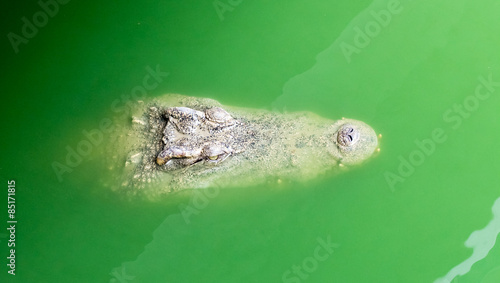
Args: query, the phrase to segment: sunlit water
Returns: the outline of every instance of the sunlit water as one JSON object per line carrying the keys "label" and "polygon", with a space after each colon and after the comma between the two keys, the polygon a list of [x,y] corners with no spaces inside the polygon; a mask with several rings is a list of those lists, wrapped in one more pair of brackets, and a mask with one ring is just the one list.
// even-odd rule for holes
{"label": "sunlit water", "polygon": [[[499,217],[500,179],[499,149],[500,63],[498,30],[500,6],[496,1],[366,1],[334,3],[247,1],[156,1],[94,5],[76,1],[58,5],[58,10],[22,42],[14,46],[7,35],[2,41],[2,161],[0,169],[3,185],[0,228],[1,282],[461,282],[497,283],[500,279]],[[109,141],[107,120],[126,114],[127,103],[136,103],[131,94],[141,94],[143,88],[148,98],[171,92],[213,98],[227,105],[287,111],[312,111],[328,119],[355,118],[366,122],[383,135],[380,154],[365,164],[334,177],[327,174],[306,183],[288,183],[187,192],[154,202],[124,197],[121,192],[107,189],[114,180],[106,174],[104,144]],[[8,275],[7,180],[16,180],[16,276]],[[23,36],[23,16],[30,20],[42,7],[35,3],[7,5],[2,31]]]}

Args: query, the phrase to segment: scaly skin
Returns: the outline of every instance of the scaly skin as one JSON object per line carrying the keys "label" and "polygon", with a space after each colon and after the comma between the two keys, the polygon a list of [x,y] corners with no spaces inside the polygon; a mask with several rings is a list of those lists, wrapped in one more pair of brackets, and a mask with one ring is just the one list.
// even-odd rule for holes
{"label": "scaly skin", "polygon": [[358,164],[369,158],[378,148],[378,138],[372,128],[362,122],[350,119],[332,120],[322,118],[312,113],[304,112],[283,114],[269,111],[223,106],[215,100],[170,94],[159,98],[138,108],[131,127],[125,127],[124,132],[118,134],[122,139],[119,143],[124,145],[116,156],[128,155],[125,168],[123,186],[131,189],[146,188],[151,196],[173,191],[214,186],[246,186],[270,181],[293,180],[307,180],[327,171],[334,171],[343,166]]}

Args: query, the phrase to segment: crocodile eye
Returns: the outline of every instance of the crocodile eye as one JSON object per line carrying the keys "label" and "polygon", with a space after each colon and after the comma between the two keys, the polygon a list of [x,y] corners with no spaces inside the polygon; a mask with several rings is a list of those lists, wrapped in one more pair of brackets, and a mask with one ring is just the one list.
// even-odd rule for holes
{"label": "crocodile eye", "polygon": [[217,164],[225,160],[229,155],[229,154],[224,152],[218,155],[211,155],[207,156],[206,161],[209,163],[213,164]]}
{"label": "crocodile eye", "polygon": [[216,144],[212,145],[210,145],[205,147],[203,150],[203,156],[204,158],[208,163],[217,164],[225,160],[230,154],[228,150],[221,146]]}
{"label": "crocodile eye", "polygon": [[353,126],[349,124],[343,126],[339,129],[337,137],[337,141],[341,146],[346,147],[352,146],[354,144],[359,140],[359,132],[353,128]]}

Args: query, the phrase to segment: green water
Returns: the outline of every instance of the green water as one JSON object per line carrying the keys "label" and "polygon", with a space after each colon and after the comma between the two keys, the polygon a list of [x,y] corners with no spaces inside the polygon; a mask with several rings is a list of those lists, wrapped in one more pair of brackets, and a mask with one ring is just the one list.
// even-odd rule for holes
{"label": "green water", "polygon": [[[220,1],[216,9],[213,1],[150,1],[90,4],[78,1],[61,4],[41,27],[22,42],[10,43],[9,32],[22,36],[23,16],[30,21],[42,8],[36,3],[3,3],[1,54],[2,116],[0,219],[0,282],[434,282],[439,278],[462,282],[500,282],[500,249],[498,242],[500,207],[499,117],[500,97],[500,38],[498,34],[500,4],[496,1],[348,1]],[[125,113],[119,109],[135,100],[125,97],[142,84],[148,67],[168,73],[146,92],[148,98],[171,92],[214,98],[227,105],[290,111],[309,110],[331,119],[349,117],[365,121],[382,135],[380,155],[360,167],[337,176],[324,176],[305,184],[295,183],[263,187],[231,188],[177,196],[156,202],[126,199],[102,185],[113,181],[106,175],[101,153],[108,136],[88,149],[90,153],[67,172],[56,174],[53,163],[65,164],[69,148],[76,149],[86,138],[81,131],[98,129],[102,121]],[[7,181],[14,179],[16,185],[15,276],[7,273],[8,242]]]}

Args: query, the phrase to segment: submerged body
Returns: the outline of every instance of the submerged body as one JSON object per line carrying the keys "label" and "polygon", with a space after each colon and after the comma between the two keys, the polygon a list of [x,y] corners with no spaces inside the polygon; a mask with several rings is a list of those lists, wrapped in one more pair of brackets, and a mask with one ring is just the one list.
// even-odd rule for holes
{"label": "submerged body", "polygon": [[378,148],[378,138],[372,128],[360,121],[348,119],[334,121],[320,117],[310,112],[289,113],[285,114],[268,111],[224,106],[212,99],[198,98],[171,94],[156,99],[150,103],[138,108],[132,119],[131,125],[125,125],[116,136],[111,148],[115,153],[113,170],[118,171],[124,180],[121,186],[137,189],[151,189],[155,194],[213,186],[227,186],[250,185],[268,181],[291,180],[307,180],[327,171],[346,165],[358,164],[370,157]]}

